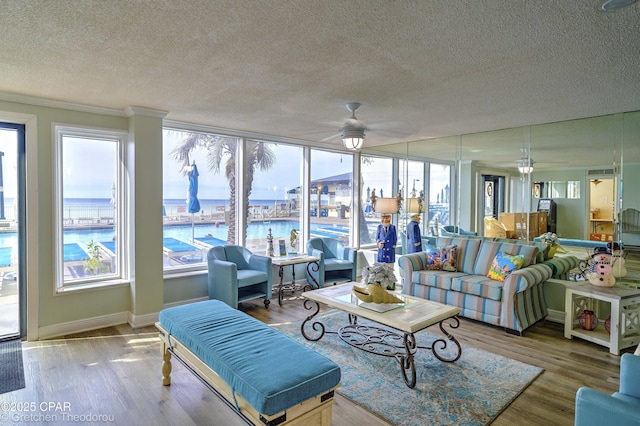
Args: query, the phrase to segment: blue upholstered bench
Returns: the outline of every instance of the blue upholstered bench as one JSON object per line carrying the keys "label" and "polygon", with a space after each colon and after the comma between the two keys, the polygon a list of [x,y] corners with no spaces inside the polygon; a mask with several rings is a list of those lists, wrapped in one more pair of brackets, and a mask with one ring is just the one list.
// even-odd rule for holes
{"label": "blue upholstered bench", "polygon": [[341,374],[339,366],[328,359],[263,323],[217,300],[211,300],[161,310],[157,325],[163,345],[164,362],[162,368],[164,385],[170,385],[171,354],[187,365],[213,390],[232,404],[238,413],[255,424],[268,425],[291,424],[331,424],[331,418],[334,390],[339,385]]}

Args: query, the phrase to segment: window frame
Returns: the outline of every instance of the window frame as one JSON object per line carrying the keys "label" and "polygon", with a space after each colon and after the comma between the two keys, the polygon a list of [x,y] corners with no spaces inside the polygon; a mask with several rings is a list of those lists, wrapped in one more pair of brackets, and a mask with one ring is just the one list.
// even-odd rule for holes
{"label": "window frame", "polygon": [[[108,286],[129,285],[129,270],[127,248],[129,238],[126,225],[128,205],[128,192],[126,174],[128,132],[123,130],[89,127],[61,124],[54,124],[54,216],[54,294],[59,294],[67,292]],[[119,237],[116,241],[117,270],[113,273],[65,281],[64,274],[64,196],[63,185],[64,177],[63,148],[65,137],[112,141],[116,144],[117,161],[115,181],[116,188],[115,193],[114,231]]]}

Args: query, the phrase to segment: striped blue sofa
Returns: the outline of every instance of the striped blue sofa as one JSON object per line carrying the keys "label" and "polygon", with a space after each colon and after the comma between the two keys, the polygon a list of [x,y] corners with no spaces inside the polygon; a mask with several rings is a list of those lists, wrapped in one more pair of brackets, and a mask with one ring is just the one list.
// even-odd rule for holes
{"label": "striped blue sofa", "polygon": [[[427,251],[400,256],[398,261],[403,281],[403,294],[416,296],[441,303],[460,307],[462,316],[505,328],[507,332],[519,335],[530,326],[547,316],[547,309],[543,293],[543,283],[553,276],[552,267],[543,263],[539,263],[539,249],[536,245],[517,244],[478,237],[441,237],[437,239],[437,247],[457,245],[457,273],[440,270],[427,270]],[[501,282],[487,277],[492,262],[498,252],[524,256],[524,263],[522,267],[508,275],[505,281]]]}

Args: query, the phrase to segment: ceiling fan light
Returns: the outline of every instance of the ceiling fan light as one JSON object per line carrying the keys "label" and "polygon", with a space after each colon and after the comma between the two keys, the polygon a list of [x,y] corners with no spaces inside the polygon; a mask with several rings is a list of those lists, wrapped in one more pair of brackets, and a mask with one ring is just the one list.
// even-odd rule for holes
{"label": "ceiling fan light", "polygon": [[364,129],[346,126],[342,130],[342,140],[345,147],[350,150],[355,151],[359,150],[362,148],[364,141]]}
{"label": "ceiling fan light", "polygon": [[533,166],[533,161],[529,159],[522,159],[517,162],[517,166],[518,170],[521,174],[528,174],[532,173],[534,169]]}
{"label": "ceiling fan light", "polygon": [[353,138],[343,138],[342,140],[345,147],[346,148],[350,150],[355,151],[360,150],[362,147],[364,142],[364,138],[360,138],[357,137]]}

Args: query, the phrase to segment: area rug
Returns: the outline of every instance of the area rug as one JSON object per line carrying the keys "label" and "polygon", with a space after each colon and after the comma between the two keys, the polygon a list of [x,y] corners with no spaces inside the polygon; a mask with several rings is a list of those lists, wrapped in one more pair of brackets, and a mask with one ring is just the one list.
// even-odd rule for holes
{"label": "area rug", "polygon": [[[300,328],[302,321],[292,323],[278,324],[275,328],[340,365],[342,374],[342,386],[337,390],[340,394],[390,423],[397,425],[486,425],[502,412],[522,391],[542,373],[543,369],[504,357],[463,345],[461,358],[453,363],[444,363],[435,358],[429,349],[419,349],[416,355],[417,384],[412,390],[405,385],[398,361],[393,358],[368,353],[352,347],[343,341],[335,334],[327,334],[317,342],[309,342],[301,335]],[[328,330],[336,330],[347,322],[347,314],[333,310],[318,316]],[[436,328],[435,332],[423,331],[416,334],[418,345],[430,347],[432,340],[443,337]],[[372,324],[365,320],[359,319],[358,324]]]}
{"label": "area rug", "polygon": [[21,341],[17,339],[0,343],[0,394],[20,389],[25,387],[24,371],[22,353]]}

